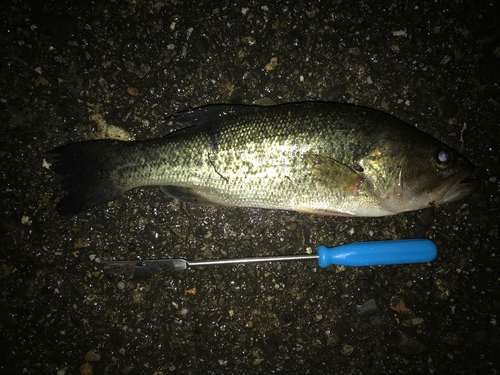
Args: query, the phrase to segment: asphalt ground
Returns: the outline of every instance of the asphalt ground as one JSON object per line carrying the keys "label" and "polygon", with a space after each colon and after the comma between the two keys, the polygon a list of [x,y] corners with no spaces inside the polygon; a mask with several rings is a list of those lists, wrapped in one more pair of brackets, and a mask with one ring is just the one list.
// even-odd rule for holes
{"label": "asphalt ground", "polygon": [[[260,2],[106,1],[95,2],[75,1],[4,1],[0,7],[0,208],[0,370],[12,374],[254,374],[258,373],[321,374],[497,374],[499,367],[499,188],[500,46],[499,7],[494,1],[406,1]],[[467,199],[440,207],[383,218],[323,217],[292,212],[234,208],[203,208],[172,201],[155,187],[133,189],[120,199],[69,218],[59,215],[54,207],[61,197],[60,178],[47,168],[47,150],[70,142],[117,136],[138,140],[161,137],[177,128],[167,118],[178,111],[210,104],[274,104],[313,100],[353,103],[389,113],[426,132],[464,154],[474,165],[482,187]],[[165,272],[148,275],[104,275],[102,260],[164,258],[207,259],[313,253],[318,245],[332,246],[358,241],[428,237],[438,245],[438,258],[429,264],[350,268],[334,267],[321,269],[313,262],[210,267],[173,274]]]}

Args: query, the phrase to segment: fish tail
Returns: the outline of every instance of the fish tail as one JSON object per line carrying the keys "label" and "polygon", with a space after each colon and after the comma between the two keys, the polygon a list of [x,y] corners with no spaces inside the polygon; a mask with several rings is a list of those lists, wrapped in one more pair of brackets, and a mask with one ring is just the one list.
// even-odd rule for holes
{"label": "fish tail", "polygon": [[73,215],[92,207],[114,199],[121,195],[128,189],[120,186],[112,177],[110,171],[114,162],[122,157],[125,142],[110,140],[97,140],[69,144],[49,151],[49,154],[55,154],[51,169],[64,177],[60,187],[68,192],[58,203],[57,208],[62,215]]}

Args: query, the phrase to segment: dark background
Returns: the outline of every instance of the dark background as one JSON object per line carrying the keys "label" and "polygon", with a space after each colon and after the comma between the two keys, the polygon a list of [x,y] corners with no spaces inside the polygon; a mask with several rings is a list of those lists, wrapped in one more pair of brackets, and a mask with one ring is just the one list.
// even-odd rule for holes
{"label": "dark background", "polygon": [[[260,2],[104,1],[3,1],[1,6],[0,141],[0,257],[0,367],[2,373],[75,374],[93,369],[94,374],[326,373],[361,374],[400,373],[423,374],[498,374],[499,364],[499,199],[500,33],[498,4],[493,1],[312,1]],[[252,209],[216,209],[188,206],[165,197],[157,188],[137,188],[120,199],[73,217],[60,217],[54,206],[61,197],[60,178],[44,166],[45,152],[64,143],[129,133],[134,140],[160,137],[175,129],[166,116],[191,107],[218,103],[273,104],[310,100],[348,102],[385,111],[438,138],[471,159],[482,188],[462,201],[434,209],[382,218],[341,218]],[[331,246],[357,241],[417,238],[431,238],[438,246],[438,258],[430,264],[356,268],[320,268],[313,262],[267,264],[187,270],[180,274],[112,276],[103,274],[101,260],[178,257],[204,259],[305,253],[321,245]],[[265,70],[273,57],[278,61],[273,70]]]}

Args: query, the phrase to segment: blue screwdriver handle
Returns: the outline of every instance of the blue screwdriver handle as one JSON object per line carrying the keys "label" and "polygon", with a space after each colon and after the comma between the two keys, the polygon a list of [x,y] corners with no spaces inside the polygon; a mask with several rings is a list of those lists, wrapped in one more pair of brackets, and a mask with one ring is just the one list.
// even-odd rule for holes
{"label": "blue screwdriver handle", "polygon": [[316,249],[319,256],[319,265],[324,268],[332,264],[348,266],[368,266],[392,264],[400,264],[429,262],[435,259],[437,255],[437,247],[432,241],[425,239],[411,239],[407,240],[399,240],[351,243],[332,248],[328,248],[324,246],[320,246]]}

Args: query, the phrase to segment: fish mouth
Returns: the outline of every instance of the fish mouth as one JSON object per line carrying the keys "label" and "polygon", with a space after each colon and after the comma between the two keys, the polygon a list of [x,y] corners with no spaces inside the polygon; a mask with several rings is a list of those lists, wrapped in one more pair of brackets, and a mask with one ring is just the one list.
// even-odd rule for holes
{"label": "fish mouth", "polygon": [[475,190],[479,188],[481,180],[471,177],[471,171],[465,171],[462,173],[451,176],[440,182],[439,186],[432,190],[431,195],[432,201],[438,204],[442,204],[456,201],[470,195]]}

